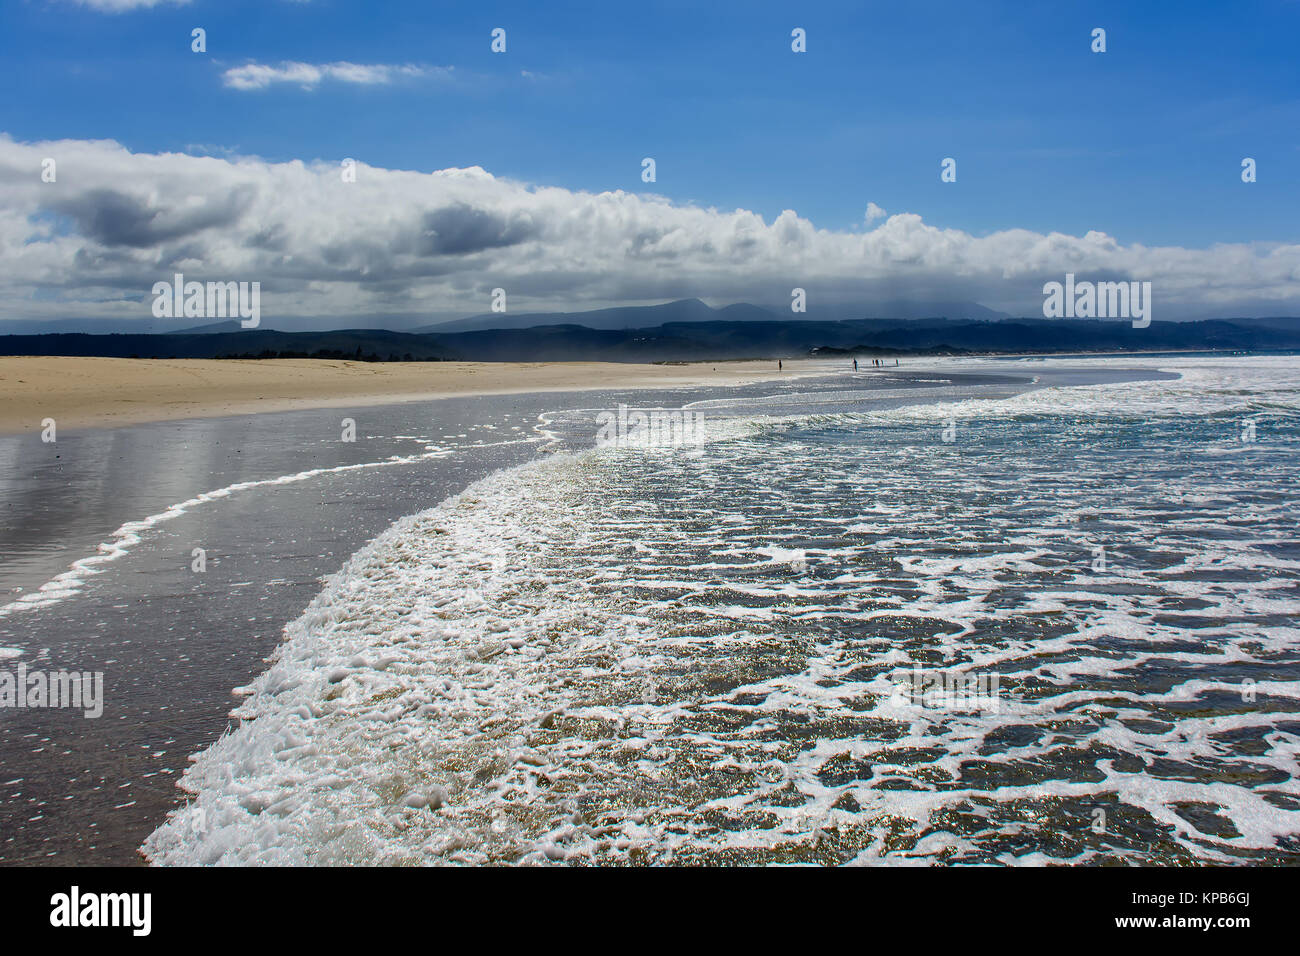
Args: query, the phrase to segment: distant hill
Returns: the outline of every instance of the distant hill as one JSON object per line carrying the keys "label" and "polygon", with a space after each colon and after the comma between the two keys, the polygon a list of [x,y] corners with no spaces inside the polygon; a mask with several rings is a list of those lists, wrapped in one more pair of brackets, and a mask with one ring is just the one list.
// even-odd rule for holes
{"label": "distant hill", "polygon": [[640,328],[594,328],[573,324],[436,333],[416,333],[369,329],[299,332],[264,329],[160,334],[92,334],[70,333],[0,336],[0,355],[63,355],[162,358],[326,358],[383,361],[475,360],[480,361],[566,361],[589,360],[638,362],[796,357],[814,355],[876,355],[1198,350],[1300,350],[1300,320],[1284,318],[1154,322],[1146,329],[1134,329],[1128,321],[1013,319],[998,321],[869,319],[831,322],[768,318],[755,321],[681,321]]}
{"label": "distant hill", "polygon": [[[659,305],[620,307],[573,313],[486,313],[466,318],[417,327],[410,331],[417,332],[448,333],[497,329],[518,329],[562,325],[580,325],[590,329],[613,329],[646,328],[673,322],[707,321],[716,318],[718,312],[698,299],[685,299]],[[778,317],[752,306],[740,307],[764,313],[764,317],[774,319]]]}
{"label": "distant hill", "polygon": [[238,332],[243,330],[239,320],[231,319],[218,322],[176,330],[167,334],[206,334],[226,332]]}
{"label": "distant hill", "polygon": [[[1011,318],[1008,313],[995,311],[975,302],[965,301],[942,301],[888,300],[842,304],[821,304],[815,300],[809,304],[807,318],[822,321],[840,321],[864,319],[903,320],[919,320],[942,319],[978,321],[993,321]],[[781,313],[780,317],[788,317],[788,304],[772,311]]]}
{"label": "distant hill", "polygon": [[578,325],[591,329],[641,329],[686,322],[741,321],[751,322],[830,321],[856,320],[876,316],[887,320],[933,318],[995,320],[1007,316],[971,302],[939,302],[925,303],[891,302],[863,304],[811,306],[808,313],[793,316],[787,305],[772,308],[746,303],[738,303],[714,309],[698,299],[692,298],[651,306],[628,306],[580,312],[524,313],[488,313],[411,328],[412,332],[441,334],[474,331],[533,328],[543,326]]}
{"label": "distant hill", "polygon": [[39,320],[29,319],[0,319],[0,335],[28,335],[58,333],[79,333],[102,334],[110,331],[142,334],[158,331],[169,332],[184,331],[177,328],[177,319],[156,319],[151,317],[144,319],[127,319],[77,318]]}
{"label": "distant hill", "polygon": [[[150,333],[163,334],[184,334],[192,332],[213,332],[225,330],[240,330],[239,320],[233,319],[206,322],[201,319],[180,317],[159,319],[150,317],[141,319],[101,318],[33,319],[0,319],[0,335],[29,335],[53,333],[124,334]],[[259,328],[286,331],[321,331],[354,328],[408,331],[412,323],[427,324],[431,316],[372,314],[359,317],[343,318],[332,316],[289,316],[264,314]],[[452,319],[455,315],[443,313],[443,319]]]}

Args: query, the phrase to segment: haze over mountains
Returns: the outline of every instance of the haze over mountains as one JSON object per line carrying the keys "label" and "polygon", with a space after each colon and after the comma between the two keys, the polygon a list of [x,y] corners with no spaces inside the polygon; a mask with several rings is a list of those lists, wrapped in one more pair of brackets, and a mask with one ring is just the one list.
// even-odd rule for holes
{"label": "haze over mountains", "polygon": [[[480,313],[469,317],[434,313],[426,317],[403,315],[369,315],[344,318],[301,316],[286,317],[264,316],[261,327],[285,331],[322,331],[365,328],[397,331],[446,333],[490,329],[512,329],[548,325],[578,324],[591,329],[647,328],[674,322],[723,321],[787,321],[810,320],[834,321],[870,318],[906,319],[933,318],[970,319],[1008,318],[1007,314],[992,310],[974,302],[948,301],[917,302],[901,300],[847,304],[810,303],[807,313],[792,314],[788,304],[767,307],[739,302],[714,309],[696,297],[648,306],[625,306],[573,312]],[[177,334],[226,330],[229,322],[149,317],[136,320],[114,320],[89,318],[0,320],[0,334],[85,333]]]}
{"label": "haze over mountains", "polygon": [[870,304],[812,305],[804,314],[792,314],[788,306],[768,307],[741,302],[714,309],[696,297],[652,306],[628,306],[572,313],[484,313],[466,318],[420,326],[410,331],[444,333],[493,329],[516,329],[552,325],[578,324],[591,329],[619,329],[648,328],[671,323],[715,321],[836,321],[869,318],[884,318],[906,320],[926,318],[981,319],[1008,318],[1006,314],[993,311],[973,302],[886,302]]}

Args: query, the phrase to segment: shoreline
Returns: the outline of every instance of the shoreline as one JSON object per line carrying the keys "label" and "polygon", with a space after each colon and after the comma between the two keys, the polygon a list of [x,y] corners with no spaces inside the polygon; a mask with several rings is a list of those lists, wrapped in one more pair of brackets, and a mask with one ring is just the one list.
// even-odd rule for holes
{"label": "shoreline", "polygon": [[[62,515],[62,526],[45,528],[22,554],[52,564],[32,577],[29,592],[67,570],[66,558],[116,553],[61,601],[0,620],[0,644],[86,672],[102,671],[129,693],[110,696],[108,718],[86,729],[61,710],[26,710],[0,736],[0,755],[11,781],[0,789],[0,822],[12,835],[0,854],[3,864],[140,864],[140,846],[186,798],[175,781],[225,733],[236,689],[253,685],[284,640],[284,628],[300,618],[330,577],[396,522],[429,509],[508,468],[539,458],[540,444],[530,439],[541,412],[566,404],[555,392],[586,393],[612,392],[602,400],[646,404],[652,395],[584,382],[584,386],[491,396],[469,390],[432,408],[417,403],[390,406],[361,442],[339,442],[335,416],[321,410],[294,416],[292,428],[273,413],[167,427],[90,431],[59,447],[62,481],[49,488],[41,458],[25,455],[12,500]],[[962,400],[987,373],[956,373],[953,394],[935,397],[929,370],[922,370],[912,402]],[[832,396],[844,388],[835,363],[799,362],[768,379],[819,378]],[[69,720],[94,746],[73,755],[32,750],[26,740],[68,732]],[[118,531],[165,515],[167,528],[144,534],[117,553]],[[93,768],[107,783],[89,792],[79,787],[75,764],[93,750]],[[723,389],[705,387],[672,397],[675,403],[723,396]],[[205,573],[195,575],[191,563],[193,545],[211,550]],[[700,366],[669,366],[661,383],[700,373]],[[739,390],[757,401],[786,390],[772,384]],[[33,818],[18,797],[35,793],[49,809]],[[863,369],[860,380],[893,395],[894,384]],[[452,455],[424,456],[428,442],[448,442]],[[1037,387],[1018,369],[1015,392]],[[198,459],[187,449],[201,435],[204,454]],[[749,374],[717,363],[718,374]],[[280,479],[311,473],[303,482]]]}
{"label": "shoreline", "polygon": [[[42,432],[44,419],[54,418],[58,429],[93,430],[162,422],[344,407],[371,407],[460,397],[628,389],[643,390],[739,386],[847,372],[854,356],[843,356],[785,359],[783,369],[774,368],[775,359],[709,360],[645,364],[594,361],[517,363],[475,362],[373,362],[325,359],[142,359],[87,356],[0,356],[0,437]],[[1080,360],[1131,357],[1218,355],[1214,350],[1159,350],[1151,352],[1041,353],[1006,352],[937,357],[914,357],[908,368],[948,359],[987,361],[1023,359]],[[862,366],[859,376],[888,372],[898,366]]]}
{"label": "shoreline", "polygon": [[[300,617],[331,575],[396,522],[433,507],[502,470],[543,458],[535,430],[540,413],[588,401],[565,402],[563,393],[617,396],[639,406],[653,402],[654,388],[604,387],[589,380],[578,386],[475,392],[398,404],[380,397],[381,424],[357,442],[338,442],[335,416],[324,408],[292,410],[292,428],[279,413],[191,420],[173,426],[91,431],[46,447],[63,458],[60,486],[48,488],[38,458],[21,455],[14,503],[31,502],[64,516],[60,527],[38,526],[36,547],[14,551],[46,563],[21,590],[30,593],[69,570],[68,559],[113,554],[59,600],[0,618],[0,646],[22,651],[21,657],[104,674],[113,687],[131,690],[107,696],[106,719],[91,722],[60,708],[24,709],[0,731],[0,756],[8,775],[0,791],[0,825],[11,837],[0,849],[0,865],[138,865],[143,841],[188,799],[175,785],[194,755],[209,749],[228,728],[234,689],[251,685],[283,642],[283,628]],[[52,754],[25,743],[34,737],[68,734],[73,727],[89,743],[85,749]],[[79,785],[86,761],[106,783],[89,791]],[[208,549],[204,574],[193,572],[191,545]],[[700,369],[667,366],[661,387]],[[672,402],[717,395],[725,389],[703,386]],[[38,791],[46,809],[34,817],[23,799]],[[814,378],[826,368],[808,362],[800,377]],[[453,454],[426,454],[430,442],[444,443]],[[199,436],[206,452],[200,459],[187,450]],[[717,363],[718,374],[748,374]],[[123,528],[135,538],[117,549]],[[573,366],[555,372],[573,377]]]}
{"label": "shoreline", "polygon": [[[336,768],[332,764],[327,770],[301,769],[303,765],[292,765],[301,774],[293,776],[293,787],[301,786],[309,794],[296,806],[302,813],[329,819],[331,812],[340,807],[342,811],[332,819],[346,818],[350,805],[334,796],[348,787],[357,787],[356,792],[367,794],[379,792],[374,780],[391,778],[385,776],[393,765],[385,762],[388,752],[387,747],[392,739],[418,739],[422,734],[427,740],[428,728],[434,727],[440,730],[447,725],[458,728],[454,721],[461,715],[457,713],[441,712],[427,718],[415,715],[414,707],[404,707],[398,716],[381,719],[378,714],[394,706],[393,700],[424,701],[429,699],[428,687],[439,686],[435,681],[447,680],[449,674],[454,678],[459,678],[462,673],[478,675],[483,670],[483,662],[475,648],[485,646],[477,643],[483,636],[498,633],[497,628],[489,626],[501,621],[510,622],[508,633],[515,634],[521,622],[544,621],[548,629],[555,621],[574,620],[573,614],[581,613],[584,627],[591,626],[597,635],[604,633],[620,633],[617,629],[608,627],[606,621],[617,619],[594,616],[592,622],[587,619],[588,609],[580,600],[589,592],[581,589],[599,575],[584,564],[588,559],[585,552],[577,552],[583,556],[578,559],[577,569],[567,581],[562,575],[547,571],[547,593],[558,592],[559,597],[540,607],[531,603],[523,613],[511,615],[498,615],[494,606],[490,612],[484,612],[480,609],[489,603],[481,600],[479,593],[488,593],[489,582],[496,581],[499,588],[502,577],[513,571],[522,573],[510,579],[504,594],[517,594],[524,591],[522,582],[528,580],[527,575],[534,572],[521,561],[505,561],[499,566],[493,563],[497,555],[503,554],[499,538],[506,538],[505,554],[510,554],[509,547],[532,546],[536,542],[553,540],[546,536],[529,533],[528,514],[552,515],[556,512],[554,501],[562,502],[567,506],[571,499],[561,491],[555,493],[556,497],[538,497],[528,494],[528,490],[543,491],[586,480],[587,473],[573,473],[565,480],[566,473],[557,468],[555,460],[535,460],[531,465],[544,469],[546,474],[560,476],[554,480],[550,478],[518,481],[503,476],[500,470],[466,487],[464,494],[472,504],[472,508],[459,508],[454,497],[447,497],[432,510],[437,517],[426,519],[421,525],[421,513],[412,513],[371,540],[362,548],[351,554],[343,568],[327,582],[298,617],[286,622],[283,642],[278,645],[279,655],[252,681],[243,687],[252,691],[239,696],[241,710],[235,714],[243,720],[231,734],[223,736],[204,750],[188,755],[188,763],[182,773],[183,787],[192,799],[167,818],[145,838],[140,851],[143,860],[150,865],[192,865],[197,862],[245,865],[264,865],[282,863],[297,864],[312,862],[319,858],[310,856],[294,857],[295,853],[307,854],[317,851],[327,844],[315,844],[305,837],[306,829],[291,830],[286,827],[272,833],[270,829],[256,830],[260,826],[264,826],[263,820],[240,813],[235,787],[261,794],[272,794],[268,801],[284,800],[287,785],[282,783],[279,774],[282,759],[274,744],[281,736],[298,732],[297,717],[306,707],[309,711],[320,702],[323,684],[319,677],[320,672],[345,674],[352,680],[352,674],[359,672],[358,689],[345,699],[337,697],[330,691],[330,700],[341,699],[342,703],[329,705],[331,709],[328,716],[312,724],[312,742],[326,753],[355,753],[359,747],[379,742],[368,754],[369,760],[352,764],[348,771],[341,773],[346,784],[322,783]],[[487,733],[475,734],[472,729],[473,716],[465,720],[470,733],[451,732],[439,735],[451,740],[472,740],[476,745],[490,734],[500,740],[500,725],[510,726],[537,727],[537,715],[545,713],[563,714],[569,702],[563,689],[574,682],[549,681],[549,687],[556,689],[552,698],[542,698],[543,704],[534,704],[531,698],[507,682],[515,678],[515,669],[518,665],[512,661],[493,679],[491,693],[500,695],[500,705],[490,709],[494,716],[493,730]],[[442,801],[448,801],[446,818],[452,821],[447,828],[452,829],[466,817],[457,815],[479,812],[485,806],[490,807],[490,797],[481,796],[480,792],[489,793],[492,787],[479,787],[479,780],[468,783],[468,773],[458,776],[442,771],[441,767],[451,763],[440,755],[443,764],[427,772],[422,766],[420,775],[394,777],[419,797],[432,780],[439,788],[439,804],[433,810],[442,810]],[[390,841],[383,849],[402,853],[402,862],[415,861],[426,864],[444,862],[439,857],[441,850],[430,851],[430,847],[441,841],[429,839],[426,832],[419,830],[420,838],[407,844],[401,843],[407,831],[404,825],[377,839]],[[403,654],[400,666],[390,671],[387,662],[383,665],[383,676],[376,676],[377,672],[370,669],[370,662],[389,652],[394,645],[389,642],[389,631],[408,626],[411,621],[417,622],[422,635],[437,635],[431,639],[423,638],[427,642],[408,650],[403,646],[393,653]],[[530,762],[530,766],[563,768],[564,764],[557,758],[566,756],[564,732],[542,724],[541,729],[553,731],[551,736],[540,734],[528,740],[529,755],[539,755],[535,764]],[[663,554],[670,553],[677,541],[686,536],[668,533],[663,540],[671,542],[663,546],[656,541],[653,547],[644,548],[667,574],[649,580],[676,582],[691,579],[701,590],[714,584],[711,580],[706,582],[698,575],[678,574],[676,569],[683,566],[675,557],[661,560]],[[764,530],[759,530],[738,546],[759,554],[772,556],[771,564],[779,564],[778,556],[804,555],[803,551],[782,551],[784,546],[799,546],[802,542],[788,540],[780,545],[773,545]],[[649,526],[660,527],[659,509],[655,508],[642,519],[646,524],[629,531],[623,539],[611,535],[609,539],[602,536],[601,541],[635,541],[640,557],[642,542],[654,539],[643,529]],[[623,672],[607,680],[608,693],[597,702],[597,707],[608,706],[612,711],[625,706],[626,695],[619,686],[629,679]],[[690,702],[683,704],[674,696],[675,688],[661,692],[661,684],[656,682],[648,704],[642,697],[642,707],[663,707],[661,693],[669,699],[668,707],[693,706]],[[629,490],[626,500],[641,502],[648,500],[659,501],[645,494],[645,489],[654,485],[638,486],[620,480],[612,483],[613,487]],[[583,529],[603,527],[590,516],[606,505],[603,497],[593,510],[573,512],[581,516],[575,524]],[[830,520],[840,520],[846,527],[857,528],[861,510],[845,510]],[[493,653],[488,667],[496,667],[499,660],[513,660],[508,656],[511,650],[518,650],[525,642],[521,641],[519,646],[511,645],[504,651],[498,650],[499,645],[492,645]],[[336,614],[328,625],[320,626],[316,613],[327,607],[335,611],[345,607],[348,612]],[[336,727],[356,727],[377,726],[383,729],[369,736],[364,731],[331,733]],[[981,583],[988,580],[987,593],[996,593],[998,568],[991,568]],[[751,467],[720,472],[725,475],[740,475],[739,481],[748,482],[755,469]],[[921,567],[915,574],[920,581],[933,580],[945,573]],[[396,812],[405,814],[409,811],[400,808],[418,806],[422,811],[429,803],[405,804],[400,803],[402,791],[398,791],[399,796],[393,799],[393,805],[399,808]],[[551,819],[560,819],[559,802],[549,803],[539,799],[542,810],[555,815]],[[516,712],[510,709],[512,701],[528,699],[532,711]],[[230,767],[239,767],[245,775],[228,788],[230,779],[226,769]],[[713,572],[716,565],[709,565],[710,557],[696,558],[704,563],[697,566],[684,565],[686,569],[704,568],[706,574]],[[690,520],[694,513],[689,506],[678,510],[676,520],[683,523]],[[575,668],[586,667],[587,651],[584,647],[581,653],[574,655]],[[430,817],[422,812],[412,828],[423,828],[427,819],[440,820],[444,817]],[[206,823],[218,814],[223,821],[220,836],[214,836],[218,829]],[[814,534],[820,533],[823,517],[830,509],[814,511],[817,517]],[[366,570],[367,566],[384,568],[384,577],[371,578]],[[696,844],[703,854],[713,850],[722,853],[723,849],[709,846],[705,839]],[[523,842],[520,857],[508,857],[510,862],[516,862],[529,852],[528,836]],[[1035,542],[1020,545],[1024,554],[1037,554],[1034,550],[1039,545]],[[748,620],[733,624],[738,634],[748,634]],[[437,540],[438,544],[428,544],[424,551],[411,550],[420,539],[426,542]],[[816,480],[798,483],[791,482],[791,487],[804,488],[817,486]],[[768,500],[783,503],[779,492],[773,493],[770,488],[766,490]],[[365,862],[390,862],[394,857],[376,855]],[[470,682],[470,678],[451,679],[450,684],[458,688]],[[491,848],[484,850],[482,844],[467,846],[468,851],[491,853]],[[573,581],[581,582],[581,587],[574,591],[566,591],[565,586]],[[900,596],[900,607],[910,608],[911,597]],[[933,414],[927,419],[932,425],[942,420],[942,414]],[[886,529],[883,524],[875,532],[881,534],[893,534],[893,527]],[[934,608],[943,607],[944,597],[940,588],[941,596],[935,598]],[[939,554],[961,556],[968,552],[944,550]],[[934,527],[933,523],[916,521],[915,527],[922,528]],[[829,609],[838,609],[839,605],[833,604],[831,598],[827,598],[824,605]],[[907,448],[910,439],[904,438],[902,444],[894,444],[894,448]],[[608,509],[622,517],[624,511],[614,505]],[[486,857],[480,862],[497,862],[504,857]],[[953,401],[968,400],[959,394],[948,396]],[[727,685],[717,699],[725,699],[730,690]],[[442,555],[451,554],[456,556],[455,561],[444,561]],[[673,494],[674,483],[664,487],[667,495]],[[581,611],[561,610],[567,606],[581,606]],[[804,673],[816,673],[800,662],[795,666],[805,668]],[[752,831],[766,833],[769,828],[750,827]],[[344,620],[344,624],[335,631],[333,621]],[[236,815],[232,818],[224,815],[232,806]],[[753,451],[751,462],[759,463],[758,453]],[[692,743],[689,734],[682,734],[687,746]],[[565,658],[547,656],[546,661],[557,660],[563,662]],[[833,561],[835,557],[821,556],[818,561]],[[386,674],[399,672],[401,677],[390,679]],[[896,483],[911,480],[907,476],[894,479]],[[229,839],[229,832],[239,833],[238,839]],[[378,770],[372,775],[368,769],[372,763]],[[768,480],[778,488],[782,487],[781,481]],[[773,460],[764,451],[761,461]],[[820,780],[819,776],[809,773],[807,779]],[[652,803],[647,813],[653,814],[657,807]],[[728,547],[733,546],[730,529],[728,535]],[[1003,469],[1002,475],[1014,474],[1010,469]],[[663,646],[670,646],[672,638],[668,636]],[[798,614],[790,614],[791,621],[800,619]],[[852,561],[851,556],[837,559],[844,562]],[[454,597],[462,593],[473,596],[465,598]],[[671,846],[665,861],[671,862]],[[636,699],[632,698],[631,708],[637,708]],[[928,398],[920,404],[932,404],[932,399]],[[471,527],[467,533],[461,529],[467,524]],[[935,731],[935,735],[946,733],[946,729]],[[866,534],[874,533],[872,529],[859,532]],[[544,627],[536,626],[536,632],[542,632]],[[511,599],[507,596],[504,603],[508,606]],[[756,687],[765,687],[770,685],[756,683]],[[593,773],[597,783],[604,782]],[[428,609],[437,607],[437,615]],[[660,842],[655,849],[668,845]],[[850,583],[848,588],[857,587],[856,583]],[[918,586],[918,591],[924,592],[924,586]],[[682,526],[669,524],[669,529]],[[995,727],[990,733],[990,737],[997,732]],[[452,766],[465,766],[467,761]],[[497,653],[508,655],[498,659]],[[1084,565],[1083,576],[1089,573]],[[593,603],[590,607],[599,608],[599,604]],[[937,444],[937,439],[932,439],[931,445]],[[532,849],[541,844],[540,838]],[[390,614],[388,608],[398,609]],[[382,687],[381,694],[373,694]],[[1020,653],[1013,648],[1009,653]],[[1061,747],[1060,753],[1069,753]],[[976,502],[973,508],[982,507]],[[368,683],[372,680],[385,683]],[[639,827],[642,821],[638,819],[636,823]],[[1119,377],[1117,381],[1129,381]],[[599,627],[607,627],[603,633]],[[881,743],[882,749],[889,743]],[[927,473],[923,468],[917,472]],[[506,689],[498,691],[503,684]],[[863,443],[868,448],[872,443]],[[996,794],[996,789],[987,791]],[[725,458],[721,467],[725,469]],[[856,858],[849,855],[846,860]],[[1068,375],[1061,376],[1068,381]],[[548,652],[557,655],[562,652]],[[697,712],[704,713],[704,707]],[[846,468],[844,473],[852,473]]]}
{"label": "shoreline", "polygon": [[831,373],[841,363],[826,359],[790,360],[780,372],[772,361],[721,361],[650,365],[604,362],[536,363],[417,362],[389,363],[309,359],[148,359],[0,356],[0,436],[41,432],[44,419],[53,418],[58,429],[99,429],[156,422],[325,408],[385,405],[459,397],[631,388],[648,389],[739,385]]}

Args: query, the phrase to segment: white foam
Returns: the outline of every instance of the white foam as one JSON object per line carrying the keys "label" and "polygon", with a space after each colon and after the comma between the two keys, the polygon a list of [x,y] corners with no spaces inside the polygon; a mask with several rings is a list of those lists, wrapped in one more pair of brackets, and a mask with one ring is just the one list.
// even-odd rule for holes
{"label": "white foam", "polygon": [[[1300,411],[1300,380],[1296,356],[1207,357],[1203,356],[1144,358],[1133,356],[1117,356],[1104,358],[1043,360],[1046,366],[1056,369],[1080,368],[1153,369],[1178,375],[1180,379],[1037,388],[1012,397],[990,401],[979,399],[934,405],[916,404],[879,413],[883,418],[899,420],[971,419],[992,416],[1003,418],[1024,415],[1069,415],[1094,419],[1120,417],[1137,418],[1240,414],[1279,415]],[[1007,364],[985,360],[953,360],[951,368],[962,371],[1007,372]]]}
{"label": "white foam", "polygon": [[[763,422],[750,422],[697,458],[628,448],[559,456],[494,475],[434,509],[404,520],[356,555],[288,631],[275,660],[236,711],[242,725],[198,757],[181,784],[195,798],[146,840],[144,852],[156,863],[696,862],[849,860],[861,863],[1233,862],[1278,856],[1299,831],[1300,738],[1286,726],[1300,682],[1270,675],[1300,647],[1295,561],[1268,548],[1294,539],[1296,504],[1262,494],[1295,468],[1284,456],[1207,467],[1193,456],[1173,481],[1138,454],[1115,476],[1100,453],[1075,459],[1022,448],[1036,415],[1077,415],[1070,393],[1048,390],[981,407],[980,418],[1027,419],[973,454],[936,443],[844,445],[821,457],[793,427],[771,438]],[[1259,387],[1208,398],[1186,379],[1152,384],[1133,407],[1088,419],[1073,436],[1093,450],[1113,418],[1173,407],[1204,418],[1286,400],[1274,364],[1264,361]],[[922,708],[897,693],[916,666],[1001,675],[1004,694],[997,711]],[[1105,808],[1115,828],[1142,825],[1129,843],[1089,838],[1090,808]],[[1185,815],[1187,805],[1208,808],[1231,827],[1205,833]],[[898,431],[951,410],[884,412]],[[1095,543],[1109,546],[1106,572],[1091,566]],[[1264,706],[1244,706],[1244,674]],[[1106,409],[1105,388],[1084,399]]]}

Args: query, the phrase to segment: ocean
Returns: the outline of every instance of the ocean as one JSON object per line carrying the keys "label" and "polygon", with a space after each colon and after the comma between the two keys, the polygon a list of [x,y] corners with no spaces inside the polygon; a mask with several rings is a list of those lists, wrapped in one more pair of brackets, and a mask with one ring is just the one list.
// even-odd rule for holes
{"label": "ocean", "polygon": [[[780,403],[781,396],[843,392],[847,363],[805,362],[773,381],[725,388],[698,387],[496,395],[161,422],[100,430],[60,429],[57,443],[43,443],[36,434],[0,436],[0,764],[0,864],[138,864],[141,843],[187,797],[175,786],[193,755],[206,749],[231,727],[232,690],[250,684],[325,582],[355,552],[401,517],[425,511],[493,473],[555,452],[591,448],[595,427],[584,408],[647,405],[689,406],[724,395],[734,402]],[[852,378],[851,394],[897,404],[911,394],[1013,393],[1031,385],[1034,373],[993,370],[971,373],[904,369]],[[82,707],[6,707],[5,680],[22,679],[24,673],[102,675],[103,714],[86,720]],[[577,416],[569,437],[546,425],[572,413]],[[356,422],[355,442],[345,441],[344,418]]]}
{"label": "ocean", "polygon": [[180,782],[189,799],[143,842],[152,863],[1001,864],[1300,863],[1300,606],[1297,477],[1300,472],[1300,385],[1293,356],[1120,358],[1024,361],[948,360],[902,384],[867,375],[682,401],[703,423],[689,441],[623,441],[591,448],[605,402],[543,413],[544,454],[476,479],[457,494],[401,519],[351,556],[287,628],[266,670],[238,691],[237,725],[196,756]]}

